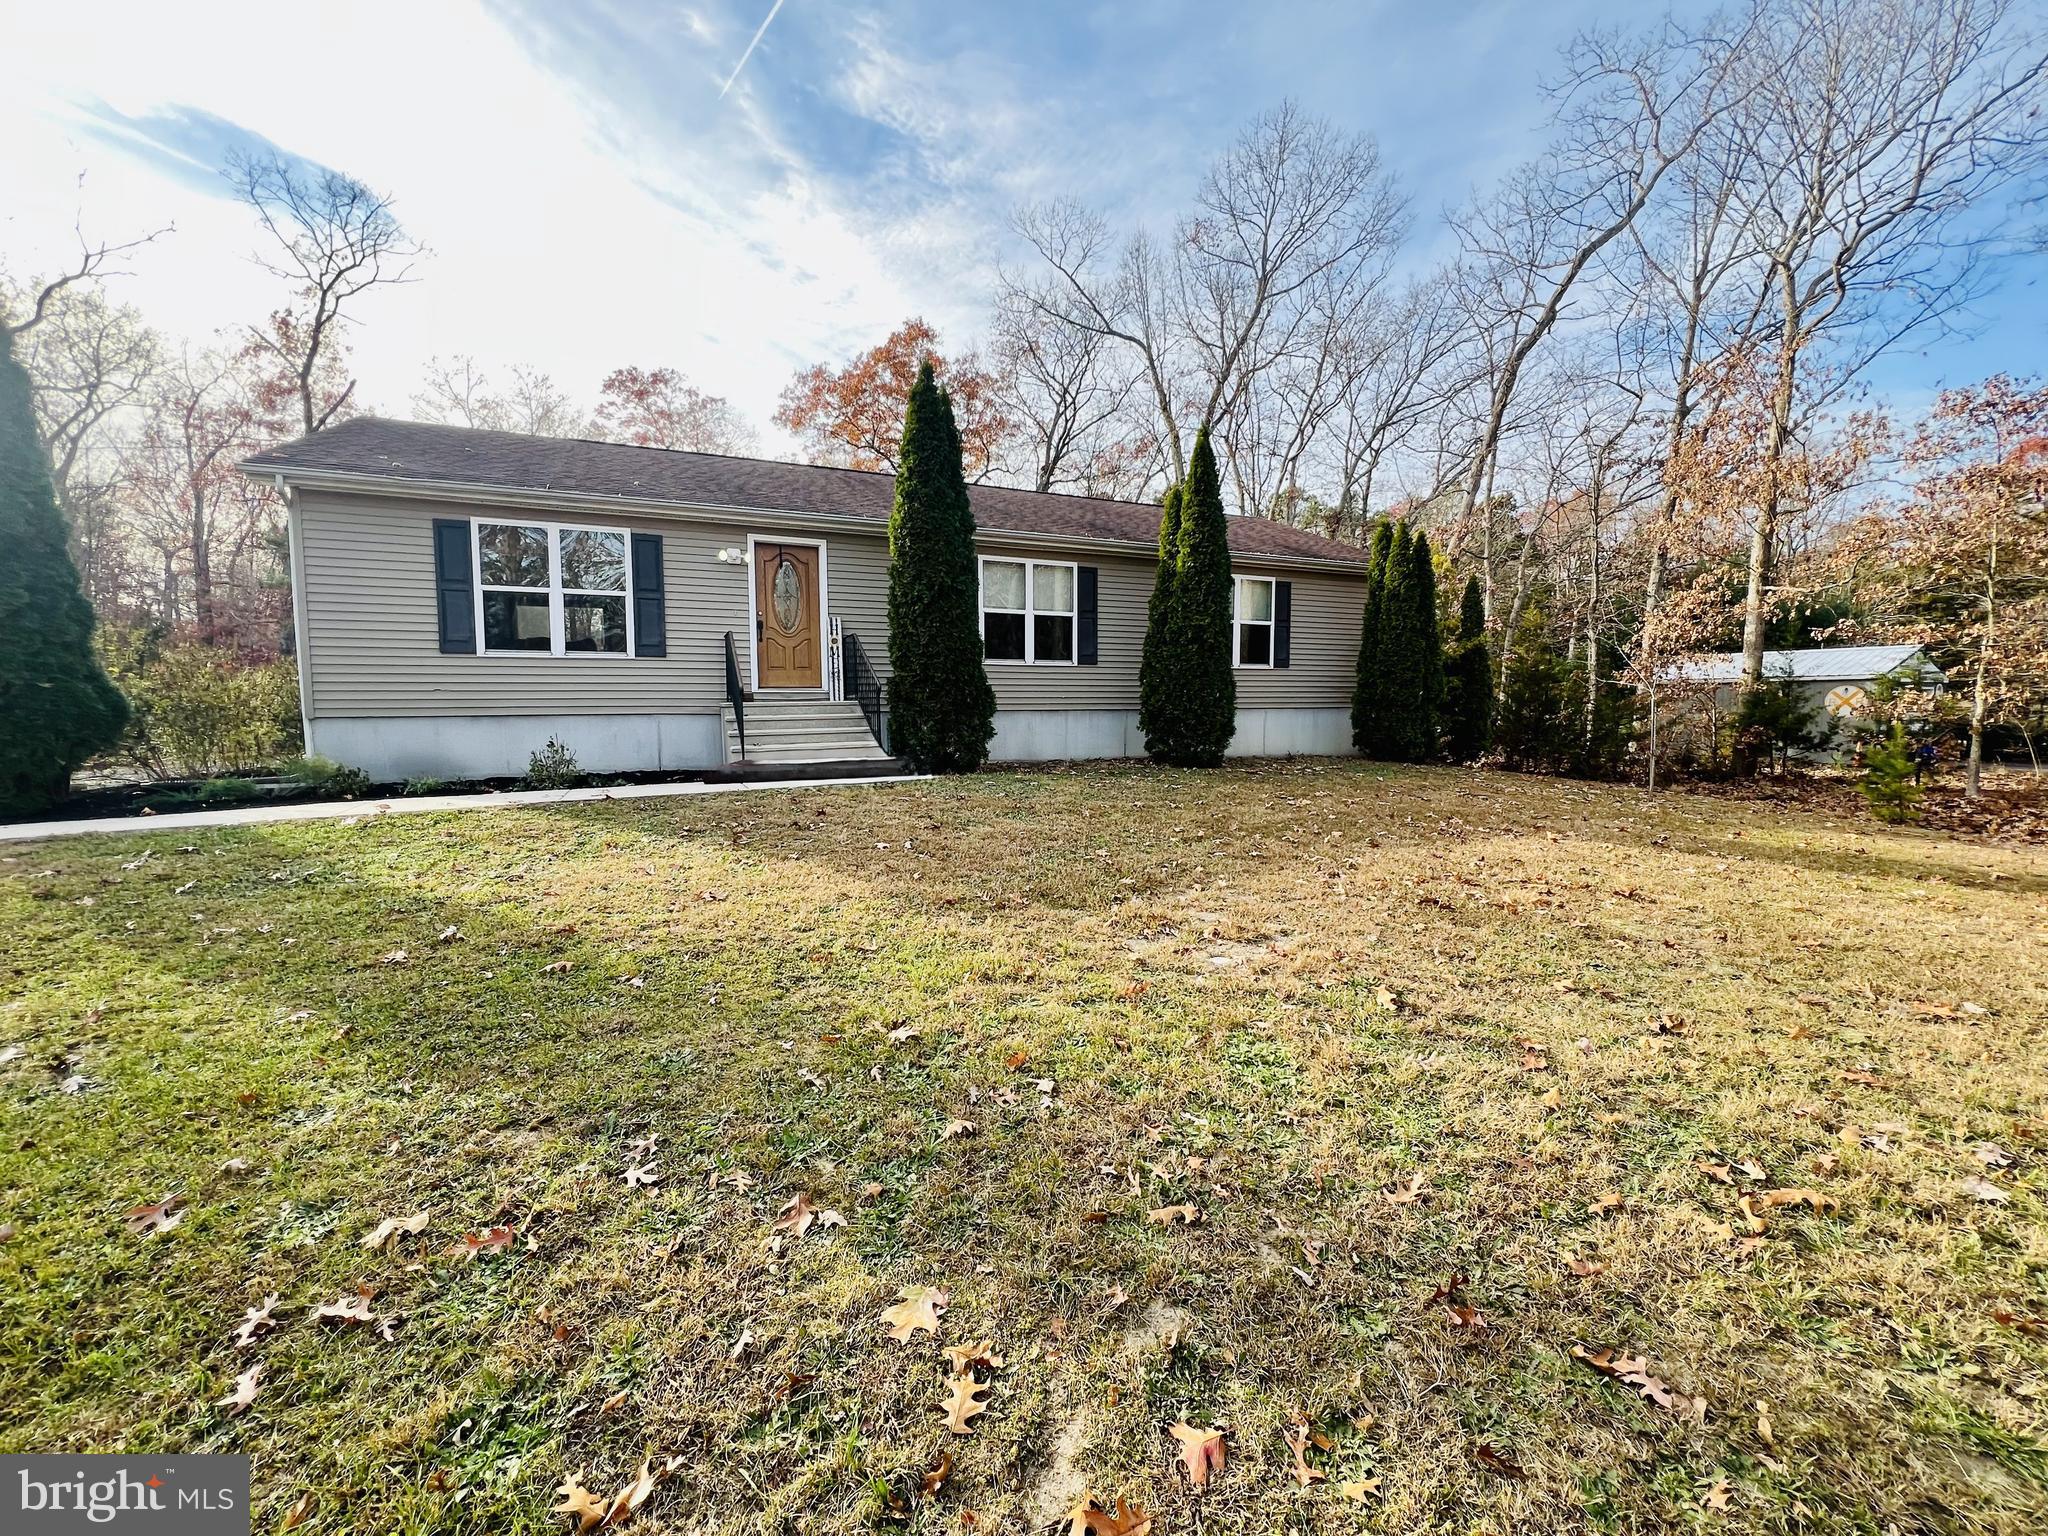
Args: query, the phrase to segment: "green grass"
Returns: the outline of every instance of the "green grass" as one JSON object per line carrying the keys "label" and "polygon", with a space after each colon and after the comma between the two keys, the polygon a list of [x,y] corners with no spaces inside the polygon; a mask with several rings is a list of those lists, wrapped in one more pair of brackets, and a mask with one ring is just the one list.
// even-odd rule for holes
{"label": "green grass", "polygon": [[[1021,1530],[1057,1517],[1085,1488],[1150,1509],[1157,1531],[2039,1531],[2048,1517],[2048,1335],[1998,1321],[2048,1317],[2046,861],[2038,854],[1765,807],[1468,772],[1306,764],[1185,775],[1132,768],[994,775],[935,784],[431,815],[56,842],[0,853],[0,1046],[22,1046],[0,1077],[0,1449],[248,1451],[262,1531],[309,1498],[305,1531],[563,1532],[555,1487],[571,1471],[608,1496],[648,1457],[676,1460],[636,1521],[649,1530]],[[1007,1359],[968,1438],[945,1431],[943,1346],[990,1337]],[[1704,1422],[1658,1407],[1569,1357],[1574,1342],[1647,1356],[1657,1377],[1709,1406]],[[1696,1165],[1747,1161],[1741,1187],[1817,1189],[1836,1208],[1769,1207],[1748,1245],[1736,1195]],[[879,1314],[911,1284],[951,1291],[938,1341],[891,1342]],[[1165,1432],[1179,1418],[1228,1427],[1228,1466],[1198,1494]],[[313,1307],[369,1284],[394,1336],[313,1321]],[[847,1223],[776,1242],[775,1214],[800,1191]],[[131,1236],[122,1213],[175,1194],[188,1203],[173,1231]],[[358,1242],[381,1218],[427,1211],[427,1230],[376,1253]],[[1301,1414],[1326,1482],[1298,1489],[1285,1436]],[[1487,1328],[1459,1328],[1430,1294],[1457,1273]],[[283,1326],[245,1351],[231,1334],[272,1291]],[[449,1250],[496,1222],[517,1228],[511,1249],[469,1260]],[[652,1133],[662,1182],[629,1189],[627,1146]],[[241,1417],[216,1403],[260,1359],[262,1392]],[[935,1498],[917,1484],[943,1448],[956,1466]],[[1200,1225],[1161,1227],[1148,1210],[1196,1204]],[[1514,1481],[1476,1459],[1483,1444],[1527,1473]],[[1971,1149],[1988,1140],[2015,1159],[1988,1171]]]}

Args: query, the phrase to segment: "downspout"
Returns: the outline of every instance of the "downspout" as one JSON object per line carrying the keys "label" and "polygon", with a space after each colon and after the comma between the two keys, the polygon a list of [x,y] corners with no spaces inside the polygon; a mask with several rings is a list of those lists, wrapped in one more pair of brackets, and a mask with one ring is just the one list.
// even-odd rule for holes
{"label": "downspout", "polygon": [[299,690],[302,733],[302,752],[307,756],[314,756],[310,709],[310,646],[306,618],[302,530],[299,504],[283,473],[272,476],[273,487],[285,502],[287,517],[288,560],[291,585],[294,650]]}

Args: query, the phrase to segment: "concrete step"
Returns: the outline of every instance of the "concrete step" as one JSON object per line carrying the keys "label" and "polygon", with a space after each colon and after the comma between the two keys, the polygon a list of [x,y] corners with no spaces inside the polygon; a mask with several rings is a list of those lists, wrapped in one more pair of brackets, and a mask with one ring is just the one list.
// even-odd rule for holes
{"label": "concrete step", "polygon": [[[839,717],[789,720],[781,719],[758,720],[749,713],[745,722],[748,738],[788,737],[792,738],[843,735],[871,735],[865,719],[857,715],[850,720]],[[726,725],[727,735],[737,735],[737,725],[728,718]]]}
{"label": "concrete step", "polygon": [[886,760],[887,756],[869,736],[863,742],[828,746],[794,743],[764,744],[749,740],[744,761],[757,764],[782,764],[832,762],[865,762]]}

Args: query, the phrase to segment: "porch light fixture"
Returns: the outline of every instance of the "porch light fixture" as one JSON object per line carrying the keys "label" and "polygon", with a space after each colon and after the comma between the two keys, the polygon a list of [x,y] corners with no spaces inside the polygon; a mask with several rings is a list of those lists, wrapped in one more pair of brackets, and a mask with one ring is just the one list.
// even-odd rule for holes
{"label": "porch light fixture", "polygon": [[725,547],[718,551],[715,558],[721,563],[732,565],[744,565],[748,563],[747,553],[743,548],[731,547]]}

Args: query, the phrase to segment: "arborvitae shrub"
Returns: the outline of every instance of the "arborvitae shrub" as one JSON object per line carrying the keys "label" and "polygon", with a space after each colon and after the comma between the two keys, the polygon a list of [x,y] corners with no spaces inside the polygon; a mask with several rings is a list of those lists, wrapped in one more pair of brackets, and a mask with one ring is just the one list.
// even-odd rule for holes
{"label": "arborvitae shrub", "polygon": [[890,528],[889,620],[889,734],[892,750],[926,772],[968,772],[984,763],[994,731],[995,696],[984,669],[973,518],[962,467],[960,443],[949,396],[937,384],[928,358],[912,389],[907,406]]}

